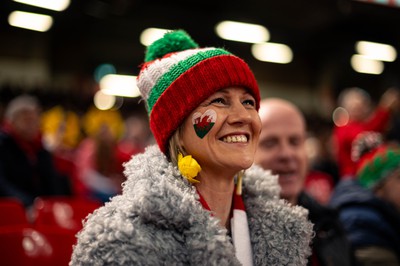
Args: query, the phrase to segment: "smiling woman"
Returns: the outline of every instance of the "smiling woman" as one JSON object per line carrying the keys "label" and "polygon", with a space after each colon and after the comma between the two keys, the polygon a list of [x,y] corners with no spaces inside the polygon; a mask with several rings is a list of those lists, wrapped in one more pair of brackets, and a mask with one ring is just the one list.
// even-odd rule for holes
{"label": "smiling woman", "polygon": [[243,60],[223,49],[211,47],[200,49],[185,31],[179,30],[167,33],[147,48],[146,59],[138,76],[137,84],[147,105],[151,128],[157,144],[147,148],[145,152],[134,156],[125,166],[126,180],[122,195],[112,198],[110,202],[90,216],[78,237],[70,265],[91,264],[208,265],[305,265],[310,252],[309,246],[312,234],[312,225],[307,219],[307,211],[279,200],[279,187],[276,177],[252,164],[261,128],[258,112],[260,97],[258,86],[252,71]]}
{"label": "smiling woman", "polygon": [[[197,189],[200,191],[217,186],[216,182],[226,179],[233,187],[233,181],[232,177],[238,172],[248,168],[252,165],[261,127],[261,123],[258,115],[255,98],[243,88],[230,87],[221,90],[213,94],[196,108],[183,123],[179,150],[186,154],[191,154],[196,158],[204,170],[199,173],[199,180],[204,180],[197,185]],[[203,125],[200,136],[199,133],[198,120],[193,121],[190,117],[201,117],[204,112],[205,117],[201,120]],[[231,191],[228,183],[227,191]],[[203,175],[207,170],[207,175]],[[224,217],[223,221],[229,217]]]}

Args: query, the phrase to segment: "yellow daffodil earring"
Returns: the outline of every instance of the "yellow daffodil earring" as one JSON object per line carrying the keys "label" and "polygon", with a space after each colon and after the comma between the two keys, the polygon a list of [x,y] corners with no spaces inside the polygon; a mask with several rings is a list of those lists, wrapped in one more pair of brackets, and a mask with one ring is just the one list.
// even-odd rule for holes
{"label": "yellow daffodil earring", "polygon": [[195,179],[195,178],[201,170],[201,168],[197,161],[190,155],[183,157],[182,153],[178,153],[178,167],[183,177],[187,179],[190,183],[197,183],[201,182]]}

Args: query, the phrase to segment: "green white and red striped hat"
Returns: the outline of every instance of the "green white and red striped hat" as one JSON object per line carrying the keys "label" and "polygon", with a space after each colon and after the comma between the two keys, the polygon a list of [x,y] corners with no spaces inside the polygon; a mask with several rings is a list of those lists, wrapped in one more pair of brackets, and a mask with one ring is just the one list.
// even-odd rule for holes
{"label": "green white and red striped hat", "polygon": [[168,150],[168,141],[175,131],[192,111],[211,95],[221,89],[233,86],[238,86],[246,88],[256,98],[257,110],[259,106],[260,95],[258,86],[254,76],[248,65],[240,58],[223,49],[214,47],[200,48],[184,30],[176,30],[165,34],[162,38],[156,41],[147,48],[145,60],[137,79],[137,84],[143,98],[146,102],[149,115],[150,128],[162,152],[166,154]]}
{"label": "green white and red striped hat", "polygon": [[400,170],[400,147],[383,142],[383,136],[381,133],[370,131],[365,131],[367,132],[360,133],[353,142],[352,147],[352,155],[353,159],[356,163],[357,170],[356,172],[360,185],[366,188],[373,189],[377,186],[385,181],[388,176]]}

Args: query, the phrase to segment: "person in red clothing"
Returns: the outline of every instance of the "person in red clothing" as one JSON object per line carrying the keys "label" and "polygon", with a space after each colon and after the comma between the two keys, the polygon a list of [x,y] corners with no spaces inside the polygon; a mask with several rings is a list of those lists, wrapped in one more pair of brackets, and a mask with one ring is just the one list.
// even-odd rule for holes
{"label": "person in red clothing", "polygon": [[334,152],[339,169],[340,179],[354,178],[355,172],[355,165],[351,157],[351,149],[353,140],[361,133],[367,131],[374,131],[383,133],[388,128],[392,109],[393,111],[399,104],[399,91],[392,88],[388,89],[381,97],[377,106],[374,108],[369,94],[363,89],[354,87],[343,90],[337,99],[342,111],[339,124],[335,118],[335,126],[333,130],[333,142]]}
{"label": "person in red clothing", "polygon": [[142,115],[133,114],[124,119],[125,129],[122,138],[118,141],[117,148],[117,155],[122,163],[129,161],[133,155],[144,152],[145,151],[145,147],[154,142],[154,140],[149,127],[149,123],[146,117]]}
{"label": "person in red clothing", "polygon": [[75,192],[77,196],[107,202],[109,198],[120,193],[122,189],[121,185],[125,180],[123,173],[123,168],[117,144],[124,131],[123,117],[118,110],[100,110],[93,106],[88,109],[82,120],[83,128],[87,135],[80,143],[76,150],[74,159],[75,169]]}
{"label": "person in red clothing", "polygon": [[30,212],[36,197],[40,196],[61,195],[66,196],[71,195],[71,187],[70,180],[55,167],[53,154],[43,144],[42,132],[40,124],[40,119],[42,112],[42,106],[39,100],[36,96],[27,94],[21,94],[12,99],[6,106],[4,118],[0,126],[0,198],[5,197],[10,197],[15,198],[21,201],[27,209],[29,218],[31,220]]}

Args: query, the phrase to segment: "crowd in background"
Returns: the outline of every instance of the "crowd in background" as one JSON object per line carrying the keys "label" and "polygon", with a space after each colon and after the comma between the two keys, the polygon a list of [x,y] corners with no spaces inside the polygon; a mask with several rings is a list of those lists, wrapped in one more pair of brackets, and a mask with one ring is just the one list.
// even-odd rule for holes
{"label": "crowd in background", "polygon": [[[143,152],[146,146],[154,141],[149,129],[147,117],[140,112],[122,113],[117,109],[103,111],[90,106],[83,115],[57,104],[44,108],[39,98],[34,95],[21,94],[7,102],[2,102],[0,145],[0,197],[18,197],[27,208],[32,205],[34,198],[41,195],[69,195],[94,199],[106,203],[109,198],[120,193],[124,181],[123,166],[133,155]],[[389,172],[381,173],[379,169],[388,170],[395,180],[400,178],[400,155],[397,146],[400,140],[399,128],[400,122],[399,92],[395,89],[390,89],[384,93],[376,105],[367,92],[359,88],[350,88],[342,92],[338,99],[338,105],[344,109],[333,121],[314,121],[305,114],[304,121],[307,134],[304,142],[307,158],[306,174],[301,189],[310,199],[322,206],[336,209],[352,246],[355,256],[366,265],[372,254],[373,258],[385,257],[389,265],[398,265],[400,250],[399,214],[400,206],[398,197],[387,198],[390,189],[383,188]],[[383,158],[390,155],[390,167],[382,166],[377,170],[370,170],[376,177],[362,177],[372,181],[360,186],[348,183],[359,182],[361,165],[360,160],[367,154],[376,165],[389,159],[373,158],[377,154]],[[364,139],[360,141],[360,135],[366,132],[378,133],[372,144]],[[376,153],[377,149],[385,145],[384,153]],[[391,181],[392,187],[399,188],[398,181]],[[359,225],[366,222],[370,227],[366,228]],[[372,229],[379,221],[381,228]],[[367,222],[360,219],[367,216]],[[364,247],[373,246],[372,250]],[[325,212],[328,218],[331,213]],[[296,200],[293,204],[301,204]],[[376,234],[371,237],[372,230]]]}
{"label": "crowd in background", "polygon": [[121,191],[121,185],[124,181],[123,168],[123,163],[128,161],[132,155],[144,151],[144,147],[153,141],[148,126],[147,117],[139,112],[123,113],[118,109],[100,110],[90,105],[82,115],[59,104],[46,109],[40,98],[33,94],[21,94],[13,98],[5,104],[2,119],[0,146],[0,196],[5,197],[15,197],[21,199],[26,207],[31,206],[36,196],[51,195],[68,195],[87,198],[104,202]]}

